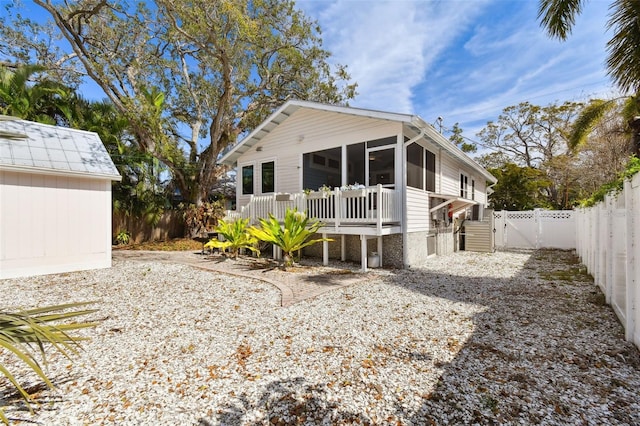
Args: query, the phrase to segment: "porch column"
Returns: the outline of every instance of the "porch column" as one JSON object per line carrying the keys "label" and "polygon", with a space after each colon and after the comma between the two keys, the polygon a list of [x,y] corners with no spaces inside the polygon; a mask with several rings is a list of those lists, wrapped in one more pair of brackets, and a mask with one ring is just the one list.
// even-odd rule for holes
{"label": "porch column", "polygon": [[361,243],[361,271],[363,272],[367,272],[367,242],[366,235],[360,235]]}
{"label": "porch column", "polygon": [[344,233],[342,236],[341,234],[341,259],[343,262],[346,261],[346,241]]}
{"label": "porch column", "polygon": [[[323,241],[323,265],[327,266],[329,262],[329,254],[328,241],[324,240],[326,241]],[[327,238],[327,234],[323,232],[322,236],[323,240]]]}
{"label": "porch column", "polygon": [[382,267],[383,265],[383,258],[382,254],[383,248],[382,240],[382,236],[378,236],[377,239],[377,250],[379,258],[379,267]]}

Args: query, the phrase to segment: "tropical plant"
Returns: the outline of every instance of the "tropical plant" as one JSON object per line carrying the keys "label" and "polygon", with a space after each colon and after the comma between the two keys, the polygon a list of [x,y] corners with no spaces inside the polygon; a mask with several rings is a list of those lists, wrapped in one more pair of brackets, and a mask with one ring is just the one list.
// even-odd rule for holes
{"label": "tropical plant", "polygon": [[116,243],[121,244],[125,245],[129,244],[131,238],[130,233],[126,230],[122,230],[120,231],[119,231],[116,237]]}
{"label": "tropical plant", "polygon": [[[54,388],[53,384],[44,372],[32,351],[35,347],[45,365],[47,361],[46,352],[50,347],[69,359],[72,354],[79,354],[80,341],[88,339],[84,337],[70,335],[69,332],[96,326],[96,322],[68,322],[73,319],[96,311],[84,309],[68,311],[88,305],[93,302],[84,302],[58,305],[14,312],[0,309],[0,349],[12,355],[38,375],[48,387]],[[32,413],[31,403],[33,399],[17,380],[6,365],[0,363],[0,374],[6,377],[24,400]],[[0,408],[0,420],[8,424],[8,419]]]}
{"label": "tropical plant", "polygon": [[218,238],[214,238],[205,244],[204,248],[217,248],[230,251],[231,257],[237,258],[240,249],[247,249],[259,255],[260,253],[257,247],[258,240],[254,236],[249,233],[247,227],[250,219],[239,219],[232,222],[228,222],[223,219],[219,220],[218,224],[214,229],[219,235],[223,236],[225,240],[221,242]]}
{"label": "tropical plant", "polygon": [[[637,21],[640,17],[640,2],[632,0],[613,0],[610,6],[611,16],[607,24],[608,29],[613,29],[613,37],[607,43],[608,56],[607,61],[608,73],[623,92],[639,93],[640,87],[640,28]],[[550,36],[562,40],[566,40],[573,28],[577,16],[582,12],[584,0],[540,0],[538,16],[542,25]]]}
{"label": "tropical plant", "polygon": [[310,222],[310,220],[304,212],[298,212],[297,209],[287,209],[283,225],[270,213],[268,219],[259,218],[261,229],[253,226],[248,229],[249,233],[256,238],[265,242],[271,243],[282,249],[284,256],[284,268],[294,265],[294,252],[298,251],[305,247],[324,241],[334,241],[328,238],[310,239],[322,225],[319,221]]}
{"label": "tropical plant", "polygon": [[35,65],[22,65],[13,70],[5,67],[0,67],[0,114],[10,115],[28,120],[51,124],[55,124],[68,115],[67,102],[70,93],[69,89],[58,83],[47,79],[41,79],[37,81],[32,81],[36,74],[46,71],[44,67]]}

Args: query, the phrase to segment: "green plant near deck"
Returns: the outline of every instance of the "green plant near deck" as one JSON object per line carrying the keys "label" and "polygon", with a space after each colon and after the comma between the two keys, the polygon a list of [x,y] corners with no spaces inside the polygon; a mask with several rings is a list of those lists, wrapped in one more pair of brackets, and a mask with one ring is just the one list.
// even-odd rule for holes
{"label": "green plant near deck", "polygon": [[[23,363],[39,376],[48,387],[53,388],[54,386],[42,369],[33,352],[36,348],[44,365],[47,361],[45,352],[50,349],[54,349],[68,358],[79,353],[80,342],[88,338],[69,335],[70,332],[96,326],[96,322],[68,322],[72,319],[95,312],[88,309],[74,310],[92,303],[90,302],[58,305],[14,312],[0,309],[0,351],[8,353]],[[33,412],[31,406],[33,400],[29,394],[20,384],[6,365],[0,363],[0,373],[7,378],[10,383],[25,401],[29,410]],[[0,421],[9,424],[2,407],[0,408]]]}
{"label": "green plant near deck", "polygon": [[297,209],[287,209],[283,225],[274,216],[270,214],[268,219],[259,219],[261,229],[253,226],[248,229],[248,232],[256,238],[262,241],[271,243],[282,249],[284,253],[284,268],[292,266],[294,262],[294,252],[298,251],[306,247],[320,242],[333,240],[323,238],[315,239],[311,239],[321,226],[320,221],[314,221],[310,223],[310,220],[304,212],[298,212]]}
{"label": "green plant near deck", "polygon": [[205,248],[218,248],[224,250],[229,250],[232,257],[237,258],[240,249],[247,249],[259,255],[260,253],[257,247],[258,240],[254,236],[249,233],[247,228],[249,219],[238,219],[233,222],[228,222],[224,220],[219,220],[218,224],[214,229],[219,235],[223,236],[225,240],[221,241],[216,238],[212,239],[205,244]]}
{"label": "green plant near deck", "polygon": [[117,244],[125,245],[129,244],[130,240],[131,240],[130,233],[126,230],[122,230],[117,234],[116,239]]}

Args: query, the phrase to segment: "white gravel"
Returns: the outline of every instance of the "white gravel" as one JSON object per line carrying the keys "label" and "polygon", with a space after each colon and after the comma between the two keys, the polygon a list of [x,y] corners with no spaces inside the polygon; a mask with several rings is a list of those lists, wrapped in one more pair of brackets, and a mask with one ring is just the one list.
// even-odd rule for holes
{"label": "white gravel", "polygon": [[[71,362],[57,355],[52,356],[47,371],[57,384],[57,391],[41,390],[36,415],[31,415],[17,399],[9,397],[10,387],[0,380],[0,402],[14,421],[70,425],[93,424],[143,425],[366,424],[640,424],[640,358],[637,348],[624,341],[623,331],[616,318],[567,251],[530,252],[464,253],[431,259],[427,268],[383,273],[375,280],[334,291],[286,308],[279,307],[280,295],[274,287],[257,281],[235,278],[179,265],[118,261],[112,269],[1,281],[4,308],[29,307],[74,301],[97,300],[99,327],[84,332],[93,339],[83,344],[85,351]],[[36,385],[38,379],[4,355],[0,360],[19,373],[21,382]]]}

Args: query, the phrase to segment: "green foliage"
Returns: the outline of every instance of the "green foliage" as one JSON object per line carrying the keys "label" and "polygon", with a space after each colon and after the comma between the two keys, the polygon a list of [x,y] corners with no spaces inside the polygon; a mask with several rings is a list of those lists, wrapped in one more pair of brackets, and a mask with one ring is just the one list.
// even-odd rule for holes
{"label": "green foliage", "polygon": [[116,241],[118,245],[119,244],[125,245],[129,244],[131,238],[130,233],[126,230],[122,230],[120,231],[119,231],[116,237]]}
{"label": "green foliage", "polygon": [[14,116],[24,119],[49,124],[55,124],[66,116],[68,112],[66,105],[70,90],[61,84],[42,77],[39,81],[33,81],[36,75],[46,71],[44,67],[36,65],[22,65],[13,70],[0,66],[0,114]]}
{"label": "green foliage", "polygon": [[[640,26],[638,26],[638,18],[640,14],[640,7],[638,2],[633,0],[612,0],[610,8],[610,18],[607,24],[607,29],[613,30],[613,37],[608,41],[607,46],[608,55],[607,62],[608,73],[623,93],[629,92],[636,93],[640,92],[640,51],[638,47],[640,43]],[[542,25],[551,37],[556,37],[561,40],[566,40],[575,24],[576,16],[582,12],[584,0],[540,0],[538,16]]]}
{"label": "green foliage", "polygon": [[215,232],[224,237],[225,241],[221,241],[216,238],[212,239],[205,244],[205,248],[219,248],[223,250],[229,250],[233,258],[237,257],[240,249],[248,249],[259,255],[261,253],[257,248],[258,241],[247,229],[249,219],[238,219],[233,222],[227,222],[221,219],[215,228]]}
{"label": "green foliage", "polygon": [[455,123],[451,131],[452,134],[449,138],[450,141],[460,148],[463,152],[468,153],[473,153],[477,151],[477,144],[469,140],[463,136],[463,129],[459,125],[459,123]]}
{"label": "green foliage", "polygon": [[259,240],[273,244],[281,249],[284,253],[284,268],[293,265],[294,261],[294,252],[298,251],[308,246],[324,241],[333,241],[330,239],[310,239],[322,225],[318,220],[310,223],[310,220],[305,213],[296,211],[298,209],[287,209],[283,225],[274,216],[270,214],[268,219],[259,219],[261,228],[253,227],[249,228],[248,232]]}
{"label": "green foliage", "polygon": [[306,17],[293,0],[197,0],[186,2],[167,0],[143,2],[64,2],[34,0],[34,4],[52,20],[48,24],[38,25],[26,17],[32,12],[19,2],[7,8],[10,12],[0,28],[0,44],[8,58],[18,63],[27,56],[64,73],[66,81],[76,83],[78,74],[86,76],[102,89],[113,105],[129,122],[129,134],[133,136],[141,152],[151,155],[171,171],[173,185],[186,201],[198,204],[209,198],[209,191],[226,170],[216,164],[219,154],[236,142],[236,137],[253,129],[277,107],[289,99],[301,99],[336,104],[344,103],[355,96],[355,88],[344,66],[331,64],[329,52],[323,49],[318,24]]}
{"label": "green foliage", "polygon": [[629,160],[627,167],[614,181],[604,184],[588,198],[580,201],[580,206],[585,208],[594,206],[600,202],[604,201],[605,197],[608,195],[615,195],[622,191],[625,180],[629,180],[636,174],[640,172],[640,159],[632,155]]}
{"label": "green foliage", "polygon": [[[69,359],[72,354],[77,354],[80,347],[79,342],[86,338],[69,335],[70,332],[96,326],[96,322],[69,322],[74,318],[95,312],[95,310],[79,310],[67,311],[88,305],[90,303],[72,303],[15,312],[0,310],[0,350],[4,351],[16,358],[36,373],[47,386],[54,388],[53,384],[49,379],[36,359],[33,349],[36,349],[43,361],[46,365],[46,352],[50,347]],[[0,374],[4,375],[22,397],[31,411],[31,397],[6,366],[0,363]],[[0,420],[8,424],[8,420],[0,408]]]}
{"label": "green foliage", "polygon": [[584,107],[575,121],[572,128],[568,143],[570,149],[574,150],[585,142],[588,136],[592,131],[595,125],[604,117],[605,113],[616,105],[612,102],[609,102],[598,99],[593,99],[588,105]]}
{"label": "green foliage", "polygon": [[529,167],[521,167],[512,163],[508,163],[500,168],[490,169],[488,171],[497,178],[498,182],[493,188],[493,192],[489,196],[489,201],[490,207],[496,210],[509,210],[513,211],[524,210],[529,210],[535,208],[547,208],[551,207],[548,202],[543,191],[548,187],[549,182],[545,174],[537,169]]}

